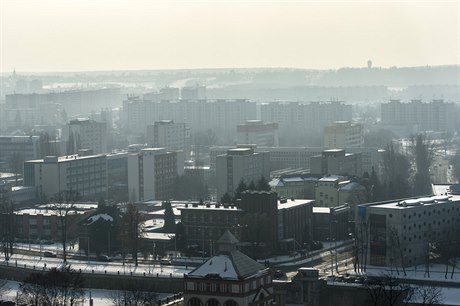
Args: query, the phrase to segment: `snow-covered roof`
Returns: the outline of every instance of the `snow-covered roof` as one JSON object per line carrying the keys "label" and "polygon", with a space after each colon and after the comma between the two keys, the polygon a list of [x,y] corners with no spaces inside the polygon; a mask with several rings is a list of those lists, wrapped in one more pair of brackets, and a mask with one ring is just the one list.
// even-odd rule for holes
{"label": "snow-covered roof", "polygon": [[209,259],[203,264],[188,274],[189,277],[203,277],[210,278],[217,277],[223,279],[236,280],[251,277],[261,271],[267,269],[263,265],[254,260],[237,250],[235,250],[227,254],[223,254],[217,255]]}
{"label": "snow-covered roof", "polygon": [[365,190],[365,187],[360,184],[356,182],[352,182],[345,184],[340,187],[339,189],[342,191],[362,190]]}
{"label": "snow-covered roof", "polygon": [[113,217],[107,214],[96,214],[98,215],[94,215],[88,218],[88,222],[87,224],[89,225],[97,221],[102,218],[105,221],[113,222]]}

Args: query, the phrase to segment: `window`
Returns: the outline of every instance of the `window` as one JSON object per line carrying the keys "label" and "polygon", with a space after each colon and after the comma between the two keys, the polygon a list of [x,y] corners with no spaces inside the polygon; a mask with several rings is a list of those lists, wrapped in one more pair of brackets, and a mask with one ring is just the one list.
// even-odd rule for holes
{"label": "window", "polygon": [[215,299],[210,299],[206,302],[206,306],[220,306],[220,303]]}

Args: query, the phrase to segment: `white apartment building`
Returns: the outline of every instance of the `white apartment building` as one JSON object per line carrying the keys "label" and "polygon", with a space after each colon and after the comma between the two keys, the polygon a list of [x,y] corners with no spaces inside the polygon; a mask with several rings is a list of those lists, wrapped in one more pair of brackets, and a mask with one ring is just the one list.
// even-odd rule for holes
{"label": "white apartment building", "polygon": [[244,180],[247,185],[252,181],[255,183],[263,177],[268,181],[270,177],[270,167],[269,152],[254,152],[254,148],[237,148],[228,150],[226,154],[216,156],[216,163],[217,195],[217,199],[220,199],[227,191],[232,197],[241,180]]}
{"label": "white apartment building", "polygon": [[128,181],[129,199],[134,202],[138,201],[153,200],[167,200],[172,197],[174,184],[178,175],[183,175],[184,171],[184,157],[182,151],[168,151],[164,148],[146,148],[137,153],[128,155]]}
{"label": "white apartment building", "polygon": [[248,120],[243,124],[237,125],[237,144],[255,144],[259,146],[279,147],[278,127],[278,123],[266,123],[260,120]]}
{"label": "white apartment building", "polygon": [[[290,168],[294,169],[299,168],[312,169],[311,158],[318,155],[321,155],[325,148],[321,147],[257,147],[245,145],[237,145],[237,147],[253,147],[255,152],[270,152],[270,167],[271,171],[282,169]],[[381,166],[382,153],[385,151],[375,148],[351,148],[346,151],[348,152],[361,155],[361,174],[365,172],[371,173],[373,167],[378,174]],[[215,175],[216,167],[216,156],[224,154],[230,149],[235,148],[234,146],[216,146],[210,148],[210,175]]]}
{"label": "white apartment building", "polygon": [[456,230],[460,223],[460,197],[456,195],[439,195],[429,197],[395,200],[377,203],[357,205],[356,230],[360,246],[368,250],[361,254],[367,254],[367,261],[370,265],[385,266],[412,266],[426,263],[426,253],[430,243],[452,241],[454,235],[458,235]]}
{"label": "white apartment building", "polygon": [[342,149],[329,149],[321,152],[321,155],[317,155],[310,158],[310,170],[311,174],[318,175],[328,175],[326,174],[342,175],[361,176],[363,175],[361,155],[360,153],[347,153]]}
{"label": "white apartment building", "polygon": [[190,153],[190,131],[187,127],[185,123],[176,123],[172,120],[163,120],[155,122],[153,125],[148,125],[147,128],[146,138],[147,142],[150,147],[159,148],[165,148],[168,150],[180,150],[184,151],[185,157],[188,160]]}
{"label": "white apartment building", "polygon": [[337,121],[330,125],[324,127],[324,148],[335,148],[344,149],[351,148],[362,147],[364,143],[363,128],[361,124],[349,122],[350,121]]}
{"label": "white apartment building", "polygon": [[123,102],[123,111],[126,129],[134,133],[142,133],[146,131],[148,125],[154,124],[157,121],[168,119],[177,122],[185,123],[193,133],[201,131],[207,131],[211,129],[216,132],[233,138],[236,136],[235,125],[243,123],[247,120],[256,118],[256,103],[248,101],[244,99],[230,100],[196,100],[164,101],[157,102],[148,100],[143,100],[136,98],[131,98]]}
{"label": "white apartment building", "polygon": [[381,104],[381,118],[383,126],[392,130],[405,130],[407,134],[417,132],[427,131],[452,132],[458,131],[459,127],[459,107],[453,103],[448,103],[441,100],[434,100],[426,104],[420,100],[412,100],[408,103],[403,103],[399,100],[390,100],[390,102]]}
{"label": "white apartment building", "polygon": [[106,198],[107,186],[107,176],[106,155],[81,156],[77,155],[69,155],[67,156],[50,156],[37,160],[32,160],[24,162],[24,186],[33,186],[37,188],[39,197],[49,199],[61,192],[70,190],[78,192],[82,199],[89,199],[98,200],[101,196]]}
{"label": "white apartment building", "polygon": [[68,146],[71,152],[67,152],[68,154],[72,154],[77,152],[81,149],[87,149],[91,150],[93,154],[100,154],[107,153],[107,124],[104,122],[98,122],[85,118],[81,118],[70,121],[66,130],[64,137],[68,142]]}
{"label": "white apartment building", "polygon": [[335,121],[351,121],[352,117],[352,106],[341,102],[312,102],[308,103],[290,102],[271,102],[269,103],[264,103],[260,105],[261,117],[260,119],[266,122],[275,122],[279,124],[280,133],[292,133],[292,131],[322,132],[324,127]]}

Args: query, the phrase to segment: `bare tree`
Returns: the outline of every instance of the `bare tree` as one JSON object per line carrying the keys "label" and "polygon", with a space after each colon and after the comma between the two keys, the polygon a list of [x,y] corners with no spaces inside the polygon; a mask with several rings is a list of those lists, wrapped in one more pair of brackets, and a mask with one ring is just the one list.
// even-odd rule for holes
{"label": "bare tree", "polygon": [[393,263],[396,269],[397,274],[399,275],[399,271],[398,266],[402,268],[404,276],[406,276],[405,264],[404,259],[403,250],[401,246],[400,238],[396,228],[392,227],[390,227],[388,233],[389,231],[389,238],[388,236],[391,258],[393,259]]}
{"label": "bare tree", "polygon": [[29,275],[19,287],[20,295],[20,302],[35,305],[71,306],[76,305],[84,299],[84,280],[81,273],[74,270],[68,265],[66,265],[61,268],[54,268],[44,274],[40,273],[33,273]]}
{"label": "bare tree", "polygon": [[113,295],[111,299],[112,299],[112,306],[145,306],[156,305],[158,298],[158,293],[154,292],[142,291],[138,290],[135,286],[130,286],[130,289],[126,289],[118,292]]}
{"label": "bare tree", "polygon": [[144,226],[144,222],[142,217],[136,207],[133,203],[129,203],[126,207],[126,210],[123,216],[121,221],[120,232],[120,237],[122,242],[123,248],[128,250],[132,255],[135,261],[135,265],[138,266],[138,253],[140,246],[140,242],[145,230]]}
{"label": "bare tree", "polygon": [[403,302],[404,298],[411,293],[410,287],[408,285],[401,283],[400,279],[394,275],[389,273],[374,277],[370,277],[364,286],[368,292],[370,298],[374,306],[378,305],[382,305],[391,306],[398,305]]}
{"label": "bare tree", "polygon": [[1,249],[4,254],[5,260],[9,260],[9,258],[13,255],[14,249],[15,226],[14,221],[13,204],[9,198],[7,190],[1,189],[0,194],[0,237]]}
{"label": "bare tree", "polygon": [[419,286],[415,288],[414,293],[414,297],[420,305],[427,306],[431,306],[438,305],[442,304],[444,300],[444,296],[440,287],[430,286]]}
{"label": "bare tree", "polygon": [[415,195],[426,195],[431,194],[431,183],[429,170],[433,162],[435,149],[433,143],[426,139],[425,135],[419,134],[411,139],[412,145],[412,154],[414,162],[415,173],[414,174],[414,191],[413,191]]}
{"label": "bare tree", "polygon": [[13,172],[15,175],[15,184],[17,187],[18,183],[18,175],[23,173],[23,168],[24,159],[23,155],[19,152],[13,152],[13,153],[10,160],[11,168]]}
{"label": "bare tree", "polygon": [[70,218],[76,214],[76,205],[75,205],[79,198],[79,193],[75,191],[71,190],[67,190],[60,192],[53,197],[53,202],[50,207],[55,210],[59,219],[60,224],[61,238],[63,253],[63,259],[65,263],[67,260],[67,247]]}

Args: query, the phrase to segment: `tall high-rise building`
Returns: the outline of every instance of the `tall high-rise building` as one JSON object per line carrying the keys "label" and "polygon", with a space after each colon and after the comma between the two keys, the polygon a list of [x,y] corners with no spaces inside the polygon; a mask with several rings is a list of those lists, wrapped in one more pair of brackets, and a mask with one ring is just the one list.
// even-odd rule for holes
{"label": "tall high-rise building", "polygon": [[260,120],[248,120],[243,124],[237,125],[237,144],[255,144],[258,146],[262,146],[275,147],[279,146],[278,129],[278,123],[266,123]]}
{"label": "tall high-rise building", "polygon": [[354,123],[347,121],[336,121],[331,125],[324,127],[324,148],[337,148],[341,149],[363,147],[364,141],[363,132],[363,128],[361,124]]}
{"label": "tall high-rise building", "polygon": [[93,154],[98,154],[107,153],[107,122],[98,122],[85,118],[83,119],[76,119],[71,121],[68,125],[67,131],[64,136],[67,141],[68,154],[73,154],[78,152],[78,150],[84,149],[91,150]]}
{"label": "tall high-rise building", "polygon": [[427,131],[452,132],[458,131],[460,122],[458,114],[459,108],[453,103],[448,103],[441,100],[434,100],[426,104],[420,100],[413,100],[409,103],[403,103],[399,100],[390,100],[390,102],[381,104],[381,116],[382,124],[389,129],[401,131],[408,135],[412,133]]}
{"label": "tall high-rise building", "polygon": [[159,148],[164,148],[168,150],[180,150],[184,151],[186,159],[188,158],[190,149],[189,150],[190,140],[190,131],[187,127],[185,123],[176,123],[172,120],[163,120],[155,122],[153,125],[147,125],[147,132],[146,137],[148,145],[152,147]]}
{"label": "tall high-rise building", "polygon": [[168,151],[163,148],[146,148],[135,154],[128,154],[128,185],[129,197],[131,201],[158,200],[167,200],[171,198],[173,194],[173,189],[175,181],[178,175],[182,175],[184,171],[184,159],[182,151]]}
{"label": "tall high-rise building", "polygon": [[228,150],[226,154],[217,156],[216,159],[217,195],[217,199],[220,199],[225,193],[229,193],[232,197],[241,179],[248,185],[252,181],[255,183],[263,177],[268,181],[270,176],[270,158],[268,152],[254,152],[254,148],[237,148]]}

